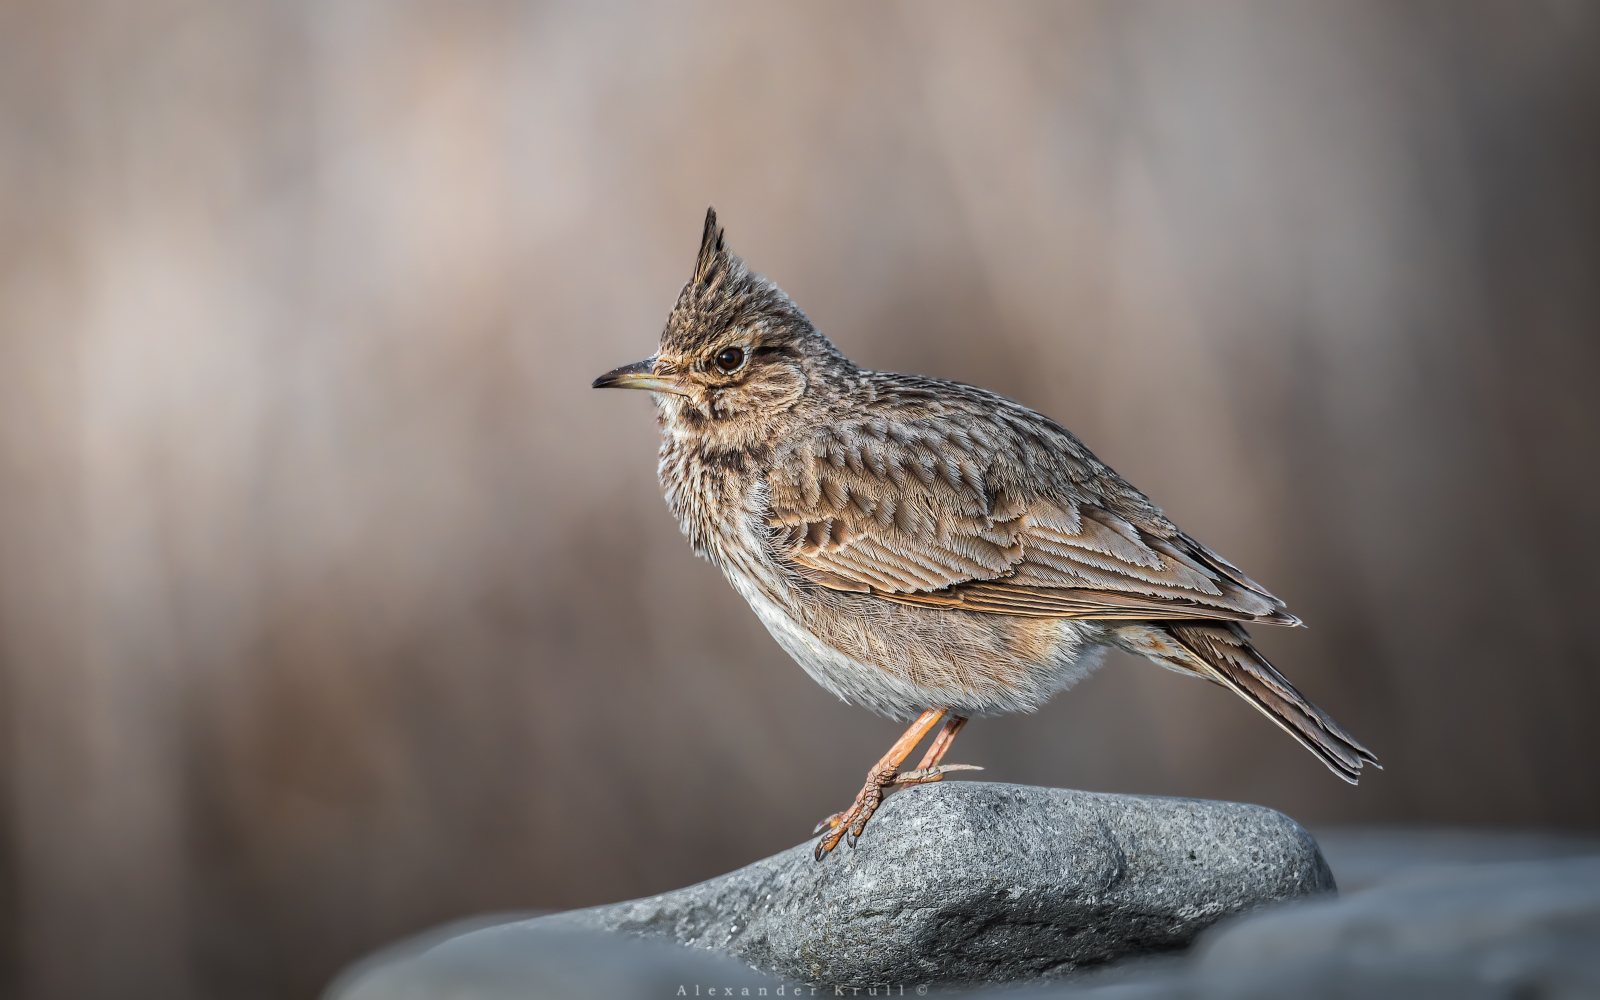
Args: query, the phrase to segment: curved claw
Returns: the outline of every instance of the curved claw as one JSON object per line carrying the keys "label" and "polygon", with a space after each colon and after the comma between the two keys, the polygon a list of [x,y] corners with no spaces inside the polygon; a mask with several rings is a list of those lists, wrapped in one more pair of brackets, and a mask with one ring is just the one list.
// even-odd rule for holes
{"label": "curved claw", "polygon": [[814,859],[819,862],[836,847],[840,839],[849,831],[841,824],[834,827],[833,832],[823,835],[814,849]]}

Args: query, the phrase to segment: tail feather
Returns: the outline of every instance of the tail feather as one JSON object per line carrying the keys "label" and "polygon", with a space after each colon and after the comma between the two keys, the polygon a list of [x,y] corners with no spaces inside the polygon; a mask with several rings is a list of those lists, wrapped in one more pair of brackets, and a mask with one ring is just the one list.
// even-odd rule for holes
{"label": "tail feather", "polygon": [[1340,777],[1355,785],[1365,764],[1380,768],[1376,757],[1338,725],[1331,717],[1303,696],[1253,646],[1243,628],[1234,624],[1164,626],[1166,631],[1205,666],[1205,676],[1234,691],[1286,731]]}

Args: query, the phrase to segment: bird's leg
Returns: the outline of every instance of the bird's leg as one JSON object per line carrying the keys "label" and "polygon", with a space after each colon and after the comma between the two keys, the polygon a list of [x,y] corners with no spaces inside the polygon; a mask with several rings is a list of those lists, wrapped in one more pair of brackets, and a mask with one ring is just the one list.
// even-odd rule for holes
{"label": "bird's leg", "polygon": [[824,854],[833,850],[864,811],[869,818],[881,800],[882,788],[892,782],[898,767],[927,733],[948,712],[945,707],[926,709],[869,772],[866,782],[848,809],[827,818],[818,825],[818,831],[825,826],[833,828],[819,842],[815,850],[815,858],[820,861]]}
{"label": "bird's leg", "polygon": [[892,785],[908,785],[940,781],[945,773],[955,770],[982,770],[981,767],[970,765],[941,765],[942,759],[961,730],[968,721],[966,717],[951,715],[947,719],[916,769],[898,774],[893,778]]}
{"label": "bird's leg", "polygon": [[[852,847],[881,801],[883,788],[896,783],[898,767],[933,726],[949,712],[948,708],[927,709],[909,728],[870,771],[866,782],[849,809],[829,817],[817,825],[816,833],[828,826],[833,831],[824,836],[815,849],[815,857],[819,860],[848,833]],[[937,780],[942,771],[969,767],[965,765],[938,767],[936,763],[966,720],[952,715],[929,750],[918,770],[922,781]]]}

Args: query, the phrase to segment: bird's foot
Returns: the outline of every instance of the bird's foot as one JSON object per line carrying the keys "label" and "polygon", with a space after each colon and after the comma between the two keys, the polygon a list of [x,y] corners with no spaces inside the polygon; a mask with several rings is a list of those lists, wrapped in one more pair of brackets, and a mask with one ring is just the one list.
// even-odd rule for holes
{"label": "bird's foot", "polygon": [[921,768],[897,774],[892,767],[872,773],[849,809],[828,816],[814,827],[813,834],[821,833],[825,828],[832,831],[819,840],[813,856],[819,861],[843,839],[853,849],[867,824],[881,803],[885,789],[895,786],[929,783],[941,780],[945,773],[958,770],[983,770],[979,766],[954,764]]}
{"label": "bird's foot", "polygon": [[896,774],[890,783],[894,785],[908,785],[934,782],[941,780],[944,774],[948,772],[962,770],[983,771],[984,767],[973,765],[951,764],[924,768]]}
{"label": "bird's foot", "polygon": [[831,827],[831,831],[823,836],[815,848],[814,857],[818,862],[836,847],[840,840],[848,837],[847,842],[853,849],[861,832],[881,802],[884,787],[892,784],[897,774],[893,766],[872,772],[849,809],[826,818],[818,827],[819,832],[823,826]]}

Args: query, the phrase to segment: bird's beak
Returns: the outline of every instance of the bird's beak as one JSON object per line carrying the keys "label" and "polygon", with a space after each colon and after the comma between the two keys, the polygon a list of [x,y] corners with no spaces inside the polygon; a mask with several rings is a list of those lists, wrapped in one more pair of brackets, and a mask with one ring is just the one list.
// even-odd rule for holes
{"label": "bird's beak", "polygon": [[595,379],[591,386],[595,388],[616,388],[637,389],[682,395],[686,395],[674,377],[656,375],[656,363],[654,359],[647,359],[633,364],[617,368]]}

